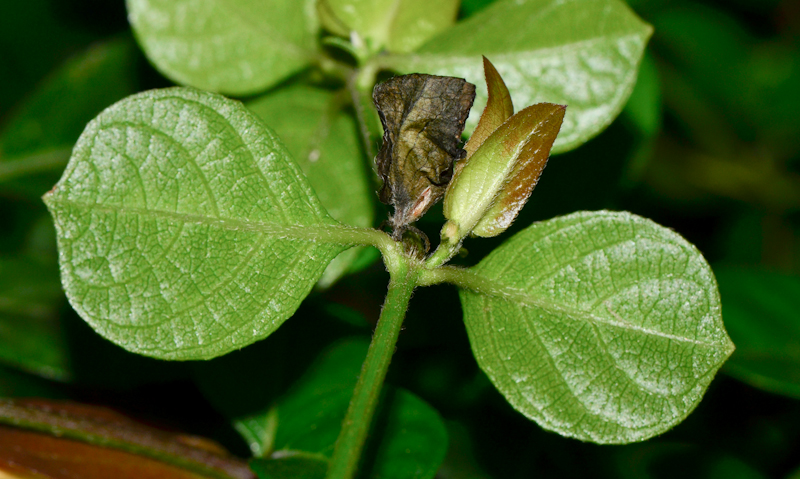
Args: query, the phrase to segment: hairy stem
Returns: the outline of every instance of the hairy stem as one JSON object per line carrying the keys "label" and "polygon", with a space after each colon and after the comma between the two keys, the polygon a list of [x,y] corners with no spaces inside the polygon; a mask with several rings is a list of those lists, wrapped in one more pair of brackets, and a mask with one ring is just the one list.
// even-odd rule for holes
{"label": "hairy stem", "polygon": [[357,383],[339,436],[337,440],[326,478],[331,479],[351,479],[355,475],[361,454],[379,398],[381,389],[391,360],[411,295],[416,285],[417,270],[404,259],[397,257],[387,262],[391,275],[388,291],[378,323]]}

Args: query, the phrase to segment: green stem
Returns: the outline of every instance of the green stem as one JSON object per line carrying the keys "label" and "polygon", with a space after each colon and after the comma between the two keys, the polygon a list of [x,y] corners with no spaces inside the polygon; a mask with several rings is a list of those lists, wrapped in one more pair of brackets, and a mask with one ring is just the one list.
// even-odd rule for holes
{"label": "green stem", "polygon": [[354,477],[374,413],[377,406],[381,390],[395,347],[411,295],[416,285],[417,269],[399,256],[388,262],[391,278],[387,295],[378,323],[357,383],[333,453],[326,478],[331,479],[350,479]]}

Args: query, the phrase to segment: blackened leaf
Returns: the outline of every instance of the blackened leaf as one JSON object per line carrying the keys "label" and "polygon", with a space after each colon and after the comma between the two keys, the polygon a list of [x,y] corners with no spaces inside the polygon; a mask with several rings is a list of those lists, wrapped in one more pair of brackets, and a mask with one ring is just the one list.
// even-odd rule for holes
{"label": "blackened leaf", "polygon": [[373,95],[384,129],[383,145],[376,159],[379,174],[384,182],[380,195],[381,201],[393,205],[395,211],[392,221],[396,233],[402,233],[405,226],[415,221],[443,196],[446,187],[452,176],[454,161],[465,156],[465,152],[460,146],[460,137],[475,95],[475,86],[459,78],[412,74],[393,78],[376,86]]}

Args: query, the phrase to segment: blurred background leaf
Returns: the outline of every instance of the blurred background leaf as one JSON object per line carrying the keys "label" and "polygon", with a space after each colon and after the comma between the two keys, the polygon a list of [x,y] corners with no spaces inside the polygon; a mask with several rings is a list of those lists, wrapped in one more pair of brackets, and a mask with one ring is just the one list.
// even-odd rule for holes
{"label": "blurred background leaf", "polygon": [[727,329],[738,348],[724,368],[728,373],[756,387],[800,399],[800,277],[796,277],[759,270],[724,267],[716,267],[715,272],[718,280],[723,301],[723,315]]}

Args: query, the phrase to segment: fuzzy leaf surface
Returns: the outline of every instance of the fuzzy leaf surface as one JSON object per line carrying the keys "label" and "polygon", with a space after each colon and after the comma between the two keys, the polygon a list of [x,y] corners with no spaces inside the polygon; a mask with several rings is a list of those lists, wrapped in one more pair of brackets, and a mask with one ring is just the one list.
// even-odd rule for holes
{"label": "fuzzy leaf surface", "polygon": [[345,246],[320,241],[335,221],[328,216],[301,172],[277,137],[240,103],[214,94],[183,88],[148,91],[128,98],[107,109],[88,125],[78,142],[62,179],[44,198],[56,223],[62,282],[72,306],[98,333],[132,352],[165,359],[205,359],[221,355],[266,337],[294,312],[327,265]]}
{"label": "fuzzy leaf surface", "polygon": [[573,149],[602,131],[621,111],[636,82],[638,67],[652,28],[641,20],[621,0],[500,0],[440,34],[411,54],[387,56],[378,59],[379,65],[404,73],[416,72],[461,77],[478,86],[476,100],[467,125],[467,131],[474,129],[487,100],[487,92],[483,78],[481,55],[485,55],[494,65],[504,80],[516,106],[524,106],[544,102],[563,104],[569,108],[559,137],[554,147],[554,154]]}
{"label": "fuzzy leaf surface", "polygon": [[476,236],[487,237],[497,236],[508,228],[528,199],[548,161],[553,143],[557,136],[564,117],[565,107],[561,105],[542,103],[527,107],[507,120],[486,139],[472,156],[467,159],[458,176],[451,181],[444,204],[445,217],[456,222],[464,232],[458,236],[470,233]]}
{"label": "fuzzy leaf surface", "polygon": [[164,74],[176,82],[194,87],[236,95],[250,94],[263,90],[309,65],[316,53],[317,24],[314,6],[315,0],[284,0],[272,1],[250,0],[127,0],[130,21],[138,40],[149,59]]}
{"label": "fuzzy leaf surface", "polygon": [[[323,206],[334,219],[346,224],[363,227],[371,227],[374,216],[372,200],[374,196],[370,181],[371,170],[366,166],[359,143],[358,126],[354,118],[343,111],[343,106],[334,93],[318,88],[297,84],[272,92],[245,105],[273,129],[274,129],[306,176]],[[329,286],[348,271],[363,252],[363,248],[353,248],[344,252],[331,262],[320,281],[321,287]]]}
{"label": "fuzzy leaf surface", "polygon": [[677,234],[650,221],[630,213],[581,212],[532,225],[484,258],[474,270],[483,286],[495,288],[494,293],[479,293],[477,289],[460,292],[473,353],[494,384],[515,408],[545,428],[578,439],[600,443],[624,443],[643,440],[666,431],[684,419],[699,402],[713,376],[734,349],[722,323],[719,295],[713,273],[697,249]]}

